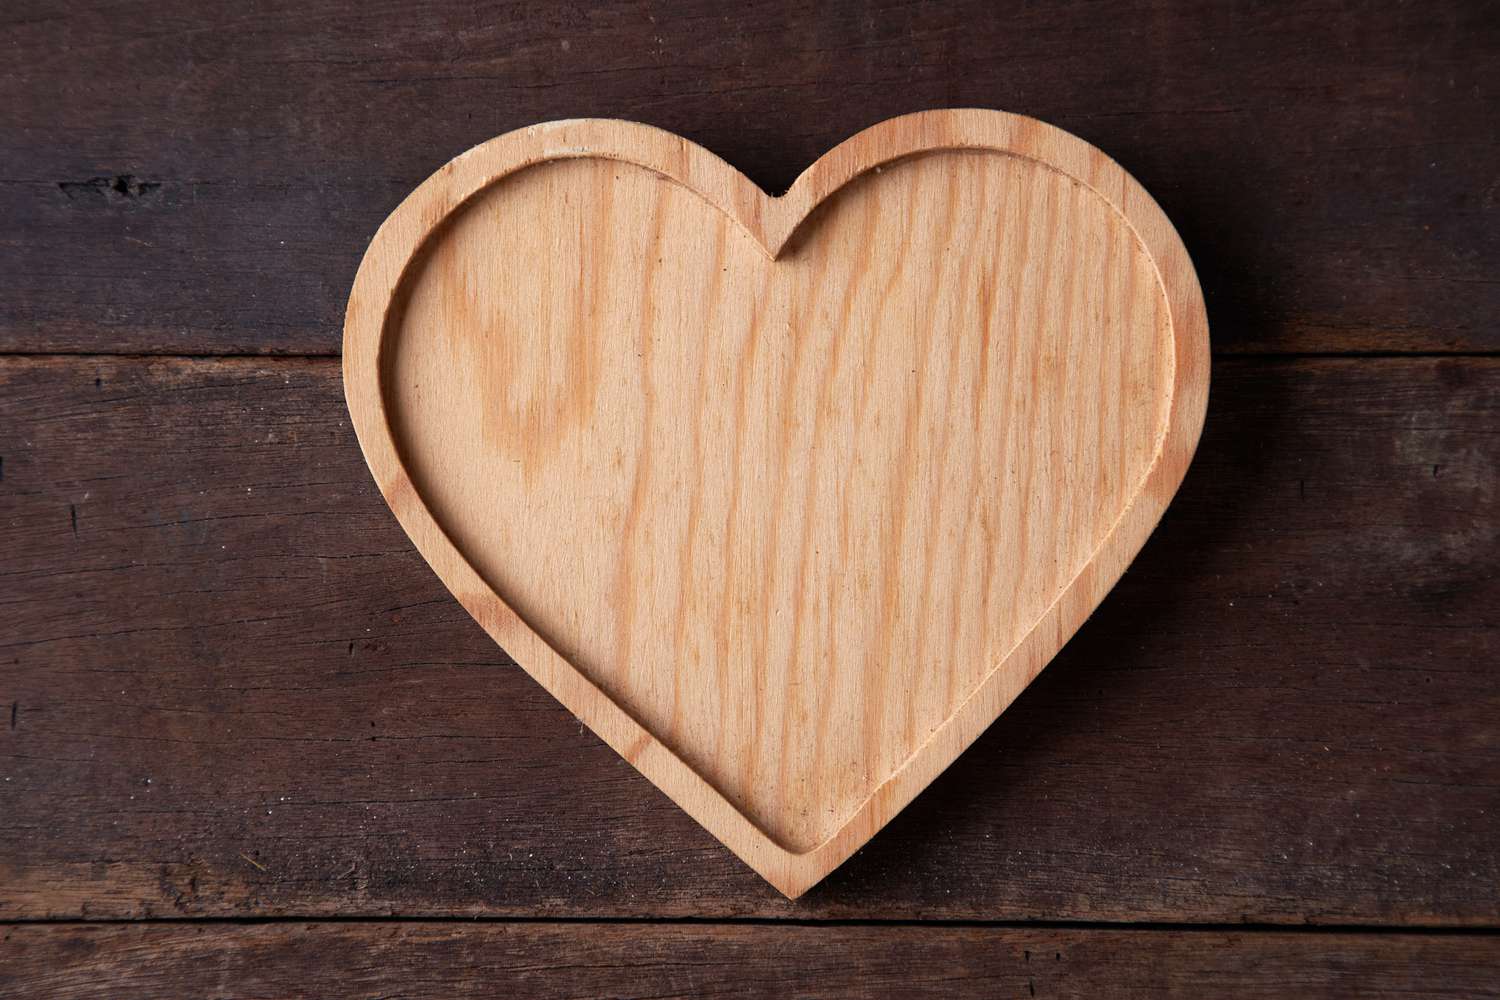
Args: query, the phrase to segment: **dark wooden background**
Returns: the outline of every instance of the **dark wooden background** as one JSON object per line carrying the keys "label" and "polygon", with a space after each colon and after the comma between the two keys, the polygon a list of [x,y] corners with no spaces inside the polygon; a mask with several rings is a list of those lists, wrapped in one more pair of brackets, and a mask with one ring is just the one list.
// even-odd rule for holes
{"label": "dark wooden background", "polygon": [[[126,2],[5,4],[0,13],[0,997],[343,994],[364,996],[1480,996],[1500,990],[1500,9],[1495,3],[852,3],[565,5]],[[1038,682],[936,783],[856,857],[798,903],[785,902],[540,691],[464,614],[414,552],[373,488],[344,413],[337,356],[343,303],[368,237],[402,197],[447,159],[486,138],[540,120],[583,115],[641,119],[697,139],[773,191],[847,134],[897,113],[939,106],[993,106],[1046,119],[1102,147],[1154,193],[1185,238],[1207,293],[1216,363],[1207,429],[1183,491],[1130,573]]]}

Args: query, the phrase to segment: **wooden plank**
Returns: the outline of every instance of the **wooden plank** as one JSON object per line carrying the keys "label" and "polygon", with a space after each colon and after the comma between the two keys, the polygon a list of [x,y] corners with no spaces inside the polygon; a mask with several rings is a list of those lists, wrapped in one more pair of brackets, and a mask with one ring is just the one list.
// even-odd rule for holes
{"label": "wooden plank", "polygon": [[1219,362],[1204,440],[1178,500],[1121,584],[1046,672],[962,758],[861,853],[796,904],[785,903],[513,667],[414,554],[375,491],[347,424],[335,361],[16,359],[0,360],[0,608],[0,913],[4,917],[385,914],[655,915],[1495,924],[1500,917],[1500,672],[1496,672],[1500,359],[1243,360]]}
{"label": "wooden plank", "polygon": [[0,17],[5,56],[0,72],[0,350],[333,353],[355,265],[381,218],[442,162],[486,138],[539,121],[584,115],[646,120],[698,140],[774,191],[837,141],[880,120],[920,108],[982,106],[1030,114],[1074,132],[1116,158],[1146,186],[1182,232],[1204,282],[1218,351],[1500,350],[1497,200],[1500,148],[1492,124],[1500,89],[1500,10],[1494,3],[1223,6],[1206,0],[1153,0],[1104,17],[1094,3],[1068,2],[1002,9],[978,0],[942,5],[840,1],[724,8],[711,0],[556,8],[445,3],[282,3],[242,7],[159,0],[141,17],[101,1],[81,4],[9,3]]}
{"label": "wooden plank", "polygon": [[680,925],[565,923],[277,923],[254,925],[18,925],[0,929],[0,990],[9,998],[248,996],[531,997],[702,998],[706,997],[893,998],[1009,997],[1082,998],[1188,997],[1257,998],[1453,998],[1491,996],[1500,976],[1500,938],[1488,935],[1361,934],[871,926]]}
{"label": "wooden plank", "polygon": [[[450,592],[534,679],[732,851],[790,898],[800,895],[859,849],[994,721],[1091,614],[1148,538],[1182,480],[1201,431],[1208,397],[1209,349],[1203,298],[1178,236],[1142,190],[1094,148],[1030,118],[975,110],[923,112],[891,120],[844,143],[774,202],[702,150],[662,130],[609,119],[527,130],[467,152],[425,185],[383,225],[352,292],[342,357],[346,397],[364,455],[393,513]],[[497,251],[531,262],[515,274],[496,274]]]}

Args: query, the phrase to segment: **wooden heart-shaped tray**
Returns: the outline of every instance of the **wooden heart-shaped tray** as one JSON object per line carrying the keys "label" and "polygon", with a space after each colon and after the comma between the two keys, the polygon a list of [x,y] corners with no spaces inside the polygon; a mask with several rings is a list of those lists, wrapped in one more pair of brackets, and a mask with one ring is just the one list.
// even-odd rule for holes
{"label": "wooden heart-shaped tray", "polygon": [[1083,141],[1034,120],[993,111],[947,110],[904,116],[862,132],[815,162],[782,197],[770,197],[708,151],[667,132],[623,121],[569,120],[511,132],[459,156],[416,189],[381,226],[362,263],[348,305],[344,349],[345,390],[359,441],[384,497],[424,557],[467,610],[536,680],[728,847],[789,897],[805,891],[861,846],[974,740],[1036,675],[1099,603],[1147,538],[1182,479],[1199,435],[1208,396],[1208,335],[1201,292],[1180,238],[1151,198],[1119,166]]}

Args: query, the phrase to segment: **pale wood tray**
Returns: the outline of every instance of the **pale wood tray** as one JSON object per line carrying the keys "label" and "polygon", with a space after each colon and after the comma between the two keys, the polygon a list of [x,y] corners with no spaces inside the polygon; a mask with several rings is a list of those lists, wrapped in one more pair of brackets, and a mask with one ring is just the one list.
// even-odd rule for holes
{"label": "pale wood tray", "polygon": [[714,155],[674,135],[627,121],[579,120],[540,125],[488,141],[447,164],[403,202],[375,235],[349,298],[344,345],[345,392],[360,442],[383,495],[420,551],[468,611],[533,677],[708,830],[789,897],[799,895],[858,849],[1000,714],[1094,609],[1144,542],[1181,481],[1202,427],[1210,369],[1203,297],[1181,240],[1153,201],[1120,167],[1083,141],[1034,120],[992,111],[948,110],[909,115],[866,130],[819,159],[782,197],[770,197]]}

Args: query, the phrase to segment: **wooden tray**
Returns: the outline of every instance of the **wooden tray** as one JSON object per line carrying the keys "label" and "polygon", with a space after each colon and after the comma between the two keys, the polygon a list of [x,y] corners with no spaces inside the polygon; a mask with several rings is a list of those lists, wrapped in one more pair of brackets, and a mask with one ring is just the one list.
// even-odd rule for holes
{"label": "wooden tray", "polygon": [[769,197],[720,159],[680,137],[636,123],[585,119],[536,126],[495,138],[448,163],[400,205],[372,240],[349,299],[344,347],[346,395],[361,445],[382,493],[424,557],[475,619],[543,686],[720,840],[789,897],[802,893],[859,848],[995,719],[1090,614],[1144,542],[1182,478],[1199,435],[1208,395],[1208,336],[1201,293],[1181,240],[1151,198],[1117,165],[1083,141],[1034,120],[992,111],[942,110],[896,118],[853,137],[820,159],[781,197]]}

